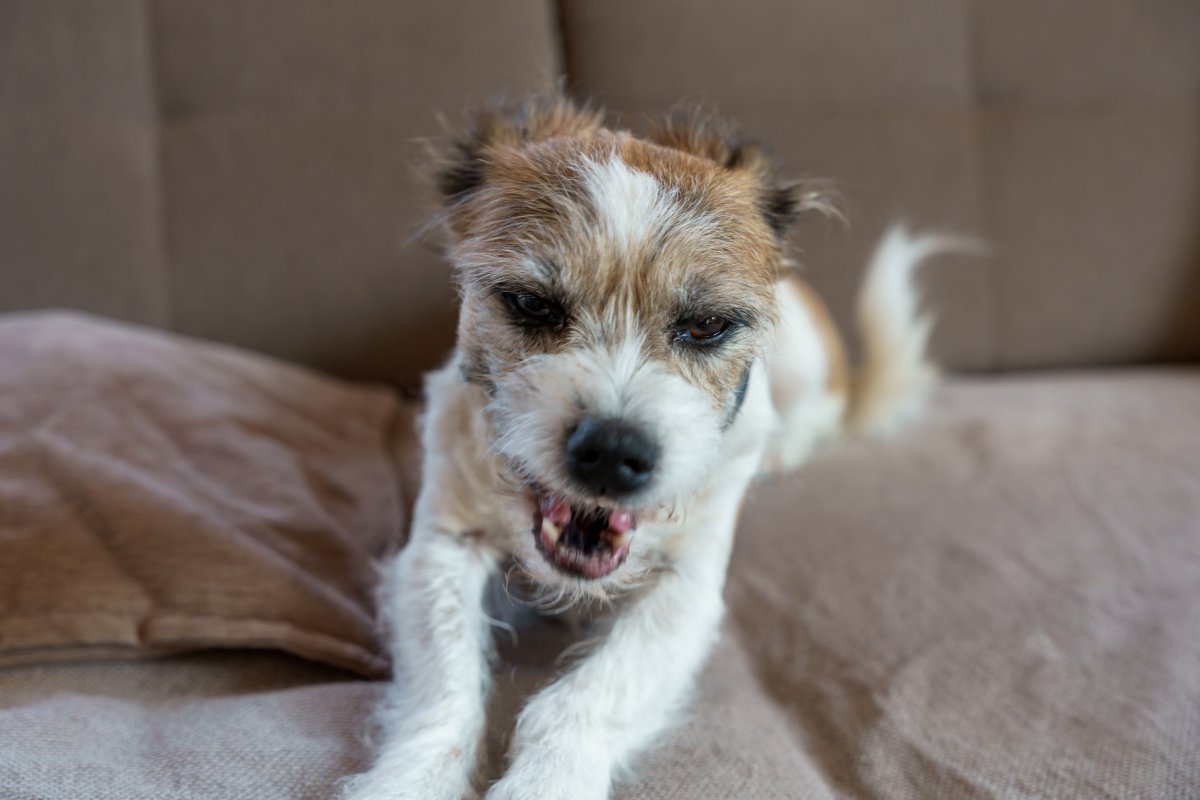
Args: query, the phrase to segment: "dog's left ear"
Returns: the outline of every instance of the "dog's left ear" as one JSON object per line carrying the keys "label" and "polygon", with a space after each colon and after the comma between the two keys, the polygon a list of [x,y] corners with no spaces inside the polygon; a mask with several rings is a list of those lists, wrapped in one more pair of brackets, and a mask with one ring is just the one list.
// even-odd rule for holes
{"label": "dog's left ear", "polygon": [[765,222],[778,237],[783,238],[792,224],[803,212],[816,211],[828,216],[842,218],[835,193],[824,183],[817,181],[781,182],[775,174],[766,151],[760,144],[745,137],[736,129],[700,108],[691,108],[672,113],[654,126],[649,137],[654,143],[682,151],[717,163],[729,170],[744,171],[755,177],[760,185],[760,205]]}
{"label": "dog's left ear", "polygon": [[558,89],[531,96],[515,104],[496,103],[476,111],[467,132],[452,142],[452,146],[442,159],[437,172],[437,183],[445,204],[452,205],[467,198],[487,182],[488,155],[498,148],[518,148],[526,144],[560,136],[589,136],[602,128],[604,111],[590,105],[573,101]]}
{"label": "dog's left ear", "polygon": [[558,89],[531,96],[517,103],[492,103],[475,112],[466,131],[433,152],[434,180],[441,196],[442,212],[437,218],[455,236],[465,235],[472,227],[475,212],[472,201],[488,183],[490,166],[497,154],[504,150],[517,150],[529,144],[556,137],[591,136],[603,127],[603,111],[587,104],[574,102]]}

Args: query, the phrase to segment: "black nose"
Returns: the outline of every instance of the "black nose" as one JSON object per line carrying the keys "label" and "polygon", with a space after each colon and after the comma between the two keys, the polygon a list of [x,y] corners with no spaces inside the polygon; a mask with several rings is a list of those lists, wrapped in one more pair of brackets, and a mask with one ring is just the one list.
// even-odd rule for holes
{"label": "black nose", "polygon": [[569,436],[566,447],[568,468],[572,477],[583,487],[599,496],[618,496],[631,493],[644,486],[651,478],[659,456],[659,447],[656,441],[638,428],[619,420],[603,420],[585,419]]}

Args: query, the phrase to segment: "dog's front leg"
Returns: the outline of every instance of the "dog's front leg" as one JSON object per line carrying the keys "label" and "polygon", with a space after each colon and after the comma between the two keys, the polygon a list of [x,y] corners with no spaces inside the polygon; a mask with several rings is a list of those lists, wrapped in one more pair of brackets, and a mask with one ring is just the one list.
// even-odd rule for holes
{"label": "dog's front leg", "polygon": [[630,607],[622,610],[607,638],[575,668],[533,698],[519,716],[509,770],[487,795],[487,800],[604,800],[616,771],[628,762],[669,720],[685,698],[717,635],[723,610],[721,594],[725,559],[691,569],[682,564],[660,576],[658,583]]}
{"label": "dog's front leg", "polygon": [[372,769],[348,781],[345,792],[347,800],[461,800],[469,795],[485,724],[485,706],[489,672],[488,657],[489,629],[483,606],[483,593],[493,559],[470,538],[422,523],[420,510],[410,543],[388,569],[385,603],[392,623],[395,679],[379,715],[384,737]]}

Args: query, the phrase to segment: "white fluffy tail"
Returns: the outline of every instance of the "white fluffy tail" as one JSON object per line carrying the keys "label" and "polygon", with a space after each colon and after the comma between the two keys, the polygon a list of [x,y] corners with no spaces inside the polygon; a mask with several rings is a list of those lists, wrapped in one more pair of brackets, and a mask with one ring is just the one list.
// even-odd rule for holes
{"label": "white fluffy tail", "polygon": [[928,359],[926,349],[933,320],[919,310],[919,294],[913,280],[914,271],[930,256],[947,252],[979,252],[983,246],[970,238],[945,235],[912,235],[901,225],[895,225],[886,232],[872,256],[857,303],[857,321],[862,343],[862,360],[852,377],[843,427],[854,434],[891,434],[919,416],[938,371]]}

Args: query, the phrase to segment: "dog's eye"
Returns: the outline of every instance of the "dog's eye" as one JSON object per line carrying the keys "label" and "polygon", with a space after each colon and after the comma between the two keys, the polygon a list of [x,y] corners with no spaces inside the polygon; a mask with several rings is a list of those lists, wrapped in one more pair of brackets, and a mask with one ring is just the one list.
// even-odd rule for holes
{"label": "dog's eye", "polygon": [[560,326],[564,320],[563,312],[554,304],[541,298],[536,295],[524,292],[503,292],[502,298],[512,313],[523,323],[543,326]]}
{"label": "dog's eye", "polygon": [[709,316],[688,321],[680,326],[680,338],[698,344],[711,344],[722,338],[731,326],[729,320],[719,316]]}

